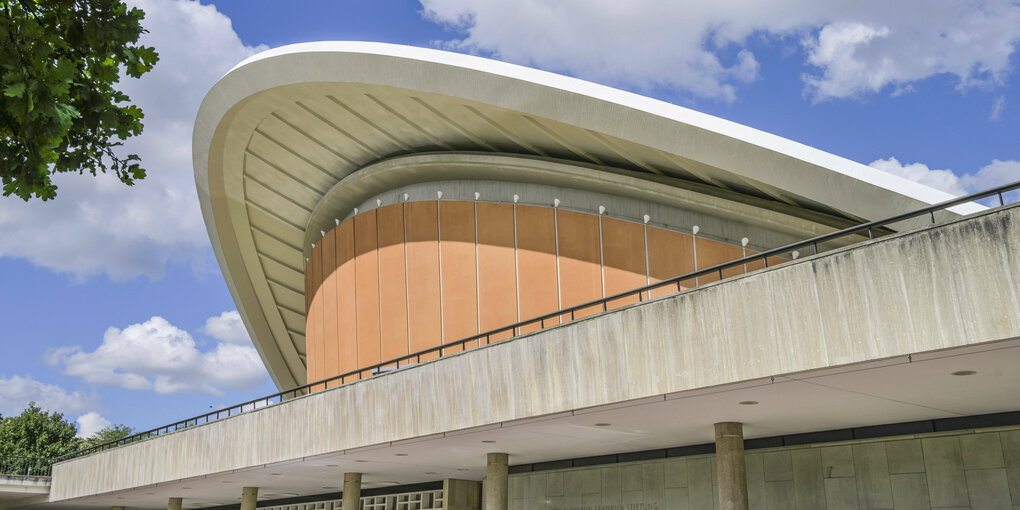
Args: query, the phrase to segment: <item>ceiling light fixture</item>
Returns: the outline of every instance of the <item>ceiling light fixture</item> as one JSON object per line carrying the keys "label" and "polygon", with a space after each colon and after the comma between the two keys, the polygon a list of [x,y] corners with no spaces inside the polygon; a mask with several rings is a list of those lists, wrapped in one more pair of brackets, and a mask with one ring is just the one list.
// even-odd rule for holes
{"label": "ceiling light fixture", "polygon": [[758,401],[748,400],[746,401],[740,401],[739,404],[747,406],[758,405],[759,403]]}
{"label": "ceiling light fixture", "polygon": [[951,372],[953,373],[950,375],[959,376],[968,376],[977,374],[977,372],[973,370],[962,370],[960,371]]}
{"label": "ceiling light fixture", "polygon": [[485,443],[494,443],[497,441],[493,440],[483,440],[480,442]]}
{"label": "ceiling light fixture", "polygon": [[612,425],[609,423],[595,423],[597,424],[593,424],[597,427],[608,427]]}

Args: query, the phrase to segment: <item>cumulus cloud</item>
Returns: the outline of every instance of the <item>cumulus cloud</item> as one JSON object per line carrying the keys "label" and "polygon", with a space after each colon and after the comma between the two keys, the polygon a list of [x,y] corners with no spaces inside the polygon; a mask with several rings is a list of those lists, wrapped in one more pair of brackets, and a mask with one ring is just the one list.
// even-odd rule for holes
{"label": "cumulus cloud", "polygon": [[77,346],[59,348],[50,351],[45,358],[48,364],[63,367],[63,373],[79,377],[91,384],[119,387],[134,390],[151,390],[162,393],[196,392],[221,395],[225,389],[246,390],[254,389],[266,380],[268,374],[253,346],[219,342],[212,350],[201,351],[189,333],[171,324],[162,317],[155,316],[142,323],[130,325],[122,329],[111,327],[105,333],[101,345],[90,353]]}
{"label": "cumulus cloud", "polygon": [[424,17],[461,33],[463,37],[442,42],[448,47],[491,54],[504,60],[559,71],[618,86],[642,88],[657,86],[674,88],[697,96],[731,101],[736,95],[736,86],[756,78],[759,63],[746,44],[753,36],[795,41],[809,70],[804,76],[805,92],[813,101],[860,96],[890,87],[895,94],[909,91],[912,83],[940,73],[956,75],[959,88],[1002,83],[1020,35],[1020,6],[1009,0],[979,0],[972,2],[926,0],[831,2],[724,0],[709,3],[656,1],[564,0],[559,2],[488,0],[422,0]]}
{"label": "cumulus cloud", "polygon": [[69,392],[59,386],[38,381],[29,376],[22,377],[15,375],[8,377],[0,376],[0,414],[7,416],[16,415],[26,408],[30,402],[35,402],[41,409],[72,415],[91,412],[99,406],[99,398],[93,394],[87,394],[80,391]]}
{"label": "cumulus cloud", "polygon": [[88,412],[78,417],[76,421],[78,426],[78,437],[88,437],[103,429],[112,425],[111,422],[96,412]]}
{"label": "cumulus cloud", "polygon": [[[1007,161],[995,160],[973,173],[958,175],[947,169],[933,169],[922,163],[915,163],[903,164],[894,157],[874,161],[868,166],[918,182],[954,195],[961,195],[978,192],[1020,179],[1020,161]],[[1015,200],[1019,198],[1017,192],[1011,192],[1009,200]]]}
{"label": "cumulus cloud", "polygon": [[124,78],[120,84],[135,104],[144,108],[144,134],[127,141],[124,152],[140,154],[149,177],[128,188],[109,176],[58,175],[58,198],[52,201],[27,203],[14,199],[0,200],[0,256],[23,257],[38,265],[69,274],[80,280],[104,273],[117,280],[143,275],[157,279],[170,261],[203,267],[209,260],[209,245],[194,186],[191,158],[191,131],[201,100],[214,83],[234,65],[262,48],[245,47],[233,30],[229,19],[211,6],[185,0],[129,0],[147,13],[143,24],[149,31],[140,42],[157,47],[161,59],[153,71],[138,79]]}
{"label": "cumulus cloud", "polygon": [[918,163],[902,164],[895,156],[890,158],[873,161],[869,166],[931,187],[957,196],[966,194],[967,190],[961,180],[949,169],[931,169],[926,164]]}
{"label": "cumulus cloud", "polygon": [[251,345],[251,340],[240,316],[238,310],[222,312],[220,315],[208,318],[205,325],[200,331],[223,342],[242,345]]}

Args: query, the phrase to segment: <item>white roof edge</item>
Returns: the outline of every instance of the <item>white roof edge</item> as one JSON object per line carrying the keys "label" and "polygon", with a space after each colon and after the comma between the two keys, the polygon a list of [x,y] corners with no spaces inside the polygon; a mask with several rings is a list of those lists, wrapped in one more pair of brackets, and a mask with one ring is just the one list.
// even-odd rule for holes
{"label": "white roof edge", "polygon": [[[929,204],[940,203],[957,197],[951,194],[899,176],[760,130],[660,100],[575,78],[482,57],[427,48],[386,43],[351,41],[322,41],[287,45],[261,52],[246,59],[234,67],[227,75],[240,68],[257,61],[280,56],[305,53],[352,53],[396,57],[458,67],[524,81],[588,96],[700,128],[757,145],[762,147]],[[972,201],[949,209],[958,214],[968,214],[988,209]]]}

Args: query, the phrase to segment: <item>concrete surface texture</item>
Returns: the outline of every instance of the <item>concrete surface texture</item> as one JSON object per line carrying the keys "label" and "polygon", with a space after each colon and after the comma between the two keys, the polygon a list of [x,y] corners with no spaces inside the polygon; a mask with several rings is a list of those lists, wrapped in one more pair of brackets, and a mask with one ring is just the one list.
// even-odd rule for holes
{"label": "concrete surface texture", "polygon": [[46,476],[42,477],[13,475],[0,475],[0,510],[5,510],[9,508],[18,508],[38,504],[47,501],[51,483],[50,477]]}
{"label": "concrete surface texture", "polygon": [[[908,373],[923,353],[1020,337],[1020,207],[1007,207],[960,221],[864,243],[583,320],[365,380],[245,414],[55,465],[51,501],[56,501],[344,451],[468,429],[644,399],[665,404],[712,387],[891,358],[912,355],[915,363],[888,373]],[[864,407],[847,414],[843,400],[817,402],[812,409],[762,407],[753,424],[776,433],[798,433],[806,421],[836,415],[844,427],[899,416],[900,422],[912,419],[904,415],[874,414]],[[945,373],[947,389],[935,395],[923,390],[920,398],[951,397],[967,413],[1016,410],[1016,392],[1002,390],[1017,374],[1007,369],[986,380],[983,392],[954,392],[962,383]],[[704,406],[698,415],[674,417],[677,428],[690,418],[745,422],[745,437],[750,437],[750,421],[731,419]],[[674,445],[707,442],[682,435],[680,429],[663,429]],[[671,420],[656,420],[647,425],[669,428]],[[936,413],[932,407],[915,407],[914,412]],[[518,455],[527,456],[527,443],[521,443]],[[584,445],[593,449],[604,441]]]}
{"label": "concrete surface texture", "polygon": [[[749,509],[757,510],[815,509],[819,510],[932,509],[1006,510],[1020,508],[1020,428],[949,433],[747,451],[745,456]],[[510,510],[563,510],[582,507],[632,508],[636,510],[721,509],[716,484],[716,460],[714,454],[582,468],[510,475]]]}

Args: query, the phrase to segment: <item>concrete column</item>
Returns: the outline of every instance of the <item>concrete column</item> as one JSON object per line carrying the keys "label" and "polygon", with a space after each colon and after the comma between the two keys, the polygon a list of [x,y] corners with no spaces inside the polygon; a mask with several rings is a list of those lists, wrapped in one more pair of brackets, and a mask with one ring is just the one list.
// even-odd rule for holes
{"label": "concrete column", "polygon": [[715,433],[717,475],[719,502],[719,510],[747,510],[749,506],[748,499],[745,462],[744,455],[742,423],[731,422],[714,423]]}
{"label": "concrete column", "polygon": [[479,510],[481,499],[481,483],[476,481],[453,479],[444,479],[443,484],[443,510]]}
{"label": "concrete column", "polygon": [[344,479],[342,497],[342,510],[360,510],[360,498],[362,478],[362,473],[344,473]]}
{"label": "concrete column", "polygon": [[257,505],[258,487],[243,487],[242,490],[240,510],[255,510]]}
{"label": "concrete column", "polygon": [[508,506],[508,453],[487,453],[487,466],[486,477],[484,485],[485,510],[507,510]]}
{"label": "concrete column", "polygon": [[178,497],[172,497],[168,499],[167,510],[182,510],[182,498]]}

